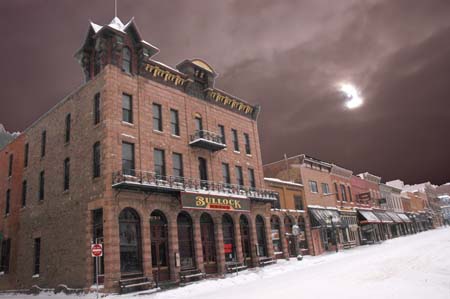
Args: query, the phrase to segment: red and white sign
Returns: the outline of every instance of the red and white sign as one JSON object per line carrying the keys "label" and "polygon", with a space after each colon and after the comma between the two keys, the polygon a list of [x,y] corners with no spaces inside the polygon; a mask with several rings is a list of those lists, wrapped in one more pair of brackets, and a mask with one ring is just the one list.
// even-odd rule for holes
{"label": "red and white sign", "polygon": [[103,248],[102,244],[92,244],[91,247],[91,251],[92,257],[99,257],[103,256]]}

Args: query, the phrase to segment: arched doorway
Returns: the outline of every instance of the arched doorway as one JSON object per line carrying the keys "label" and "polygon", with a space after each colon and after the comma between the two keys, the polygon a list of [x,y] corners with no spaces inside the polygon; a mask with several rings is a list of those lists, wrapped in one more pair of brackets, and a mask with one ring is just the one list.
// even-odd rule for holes
{"label": "arched doorway", "polygon": [[299,233],[297,237],[297,238],[299,249],[302,255],[308,254],[309,251],[307,242],[306,229],[305,221],[303,216],[299,216],[298,219]]}
{"label": "arched doorway", "polygon": [[245,215],[241,215],[240,218],[240,226],[241,242],[244,261],[246,265],[250,264],[251,257],[250,232],[248,219]]}
{"label": "arched doorway", "polygon": [[120,249],[120,269],[122,275],[142,273],[142,262],[141,239],[140,218],[137,212],[131,208],[124,208],[119,215],[119,227]]}
{"label": "arched doorway", "polygon": [[160,281],[166,281],[170,279],[169,262],[169,255],[168,232],[168,223],[166,217],[160,210],[156,210],[151,213],[150,218],[150,232],[151,246],[152,264],[153,276],[155,280]]}
{"label": "arched doorway", "polygon": [[224,242],[224,246],[225,260],[226,262],[235,261],[236,259],[235,237],[234,230],[234,225],[232,217],[228,214],[224,214],[222,217],[223,238]]}
{"label": "arched doorway", "polygon": [[181,270],[186,270],[195,268],[194,240],[193,239],[193,229],[192,220],[189,214],[185,212],[179,213],[177,218],[178,236],[180,263]]}
{"label": "arched doorway", "polygon": [[280,220],[278,216],[273,215],[271,218],[271,232],[273,247],[275,256],[278,258],[282,258],[283,253],[282,248],[281,237],[280,224]]}
{"label": "arched doorway", "polygon": [[293,234],[293,223],[292,219],[288,216],[287,215],[284,219],[285,233],[288,251],[289,256],[292,257],[296,256],[297,254],[296,250],[295,237]]}
{"label": "arched doorway", "polygon": [[256,228],[257,242],[257,256],[261,257],[265,257],[267,256],[266,237],[266,233],[264,220],[262,216],[257,214],[255,224]]}
{"label": "arched doorway", "polygon": [[217,273],[217,259],[215,242],[215,238],[214,225],[213,220],[209,214],[203,213],[200,218],[201,234],[202,245],[203,251],[203,255],[205,271],[208,275],[209,274]]}

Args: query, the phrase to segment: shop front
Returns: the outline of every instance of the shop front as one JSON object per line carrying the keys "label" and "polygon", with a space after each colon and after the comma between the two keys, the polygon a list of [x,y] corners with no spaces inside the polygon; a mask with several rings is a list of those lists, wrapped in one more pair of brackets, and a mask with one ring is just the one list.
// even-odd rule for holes
{"label": "shop front", "polygon": [[342,234],[343,238],[342,242],[345,249],[354,247],[360,245],[359,230],[357,215],[356,211],[348,210],[338,210],[342,221]]}
{"label": "shop front", "polygon": [[358,209],[358,219],[361,229],[361,245],[369,244],[373,244],[380,241],[380,237],[379,226],[381,223],[380,219],[370,210]]}
{"label": "shop front", "polygon": [[381,222],[379,225],[380,234],[381,240],[385,240],[390,239],[392,238],[391,225],[395,224],[391,217],[389,217],[386,213],[386,211],[380,210],[374,210],[373,212],[376,216]]}
{"label": "shop front", "polygon": [[337,209],[330,209],[318,207],[314,206],[315,207],[308,206],[309,213],[310,215],[312,239],[313,237],[314,250],[316,255],[320,254],[324,251],[337,251],[342,248],[342,221]]}
{"label": "shop front", "polygon": [[[93,215],[102,214],[101,219],[94,218],[93,224],[97,236],[104,236],[105,260],[104,272],[105,284],[114,285],[118,282],[145,277],[151,278],[157,285],[166,281],[179,281],[187,277],[201,278],[207,275],[220,275],[232,269],[238,270],[260,265],[260,260],[272,259],[274,250],[272,245],[269,197],[258,198],[235,194],[221,194],[200,190],[200,192],[184,191],[168,194],[160,193],[140,193],[135,190],[122,190],[117,196],[116,206],[95,208]],[[118,242],[113,241],[115,236],[120,237]],[[277,228],[286,227],[279,222]],[[118,250],[110,250],[116,245]]]}

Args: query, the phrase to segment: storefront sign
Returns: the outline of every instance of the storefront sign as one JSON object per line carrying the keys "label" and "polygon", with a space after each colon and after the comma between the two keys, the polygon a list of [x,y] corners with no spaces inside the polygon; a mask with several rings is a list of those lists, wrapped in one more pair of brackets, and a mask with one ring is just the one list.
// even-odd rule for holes
{"label": "storefront sign", "polygon": [[185,208],[212,209],[210,210],[224,210],[235,211],[233,210],[242,211],[249,211],[250,207],[250,203],[248,199],[242,198],[235,198],[218,196],[206,194],[189,193],[183,192],[181,195],[182,207]]}

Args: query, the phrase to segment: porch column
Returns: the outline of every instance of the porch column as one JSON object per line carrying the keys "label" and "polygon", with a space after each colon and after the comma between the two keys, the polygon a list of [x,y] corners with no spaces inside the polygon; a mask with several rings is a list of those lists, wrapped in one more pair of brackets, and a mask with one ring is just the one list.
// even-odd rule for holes
{"label": "porch column", "polygon": [[214,222],[215,232],[215,245],[216,249],[218,273],[222,274],[226,273],[225,260],[224,243],[223,234],[222,219],[222,215],[220,214],[218,215],[214,215],[214,219],[213,217]]}
{"label": "porch column", "polygon": [[203,252],[201,236],[200,217],[199,213],[193,213],[191,214],[193,223],[194,246],[195,258],[197,267],[201,272],[205,272],[204,265]]}

